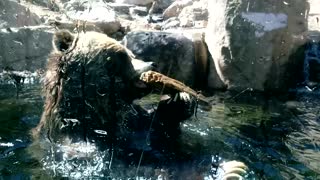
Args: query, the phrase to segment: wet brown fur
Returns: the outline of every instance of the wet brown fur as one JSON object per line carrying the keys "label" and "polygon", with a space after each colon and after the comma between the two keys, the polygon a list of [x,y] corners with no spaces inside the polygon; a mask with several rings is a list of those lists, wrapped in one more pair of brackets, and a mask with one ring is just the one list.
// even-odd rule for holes
{"label": "wet brown fur", "polygon": [[[81,45],[75,44],[77,37],[66,31],[60,31],[54,34],[53,44],[56,45],[54,50],[49,57],[43,85],[43,91],[45,98],[44,110],[40,121],[37,127],[32,130],[32,135],[35,139],[39,139],[39,135],[47,135],[49,139],[57,135],[60,136],[59,130],[61,126],[61,118],[59,113],[60,109],[59,105],[63,96],[65,80],[64,74],[68,65],[74,58],[74,52],[77,56],[81,50]],[[93,59],[94,63],[98,64],[105,61],[109,61],[106,59],[111,59],[112,63],[112,70],[115,75],[121,77],[127,82],[131,81],[135,76],[135,72],[130,62],[132,57],[128,52],[128,50],[112,38],[103,37],[105,41],[96,45],[94,44],[92,51],[94,51]],[[96,99],[94,106],[96,106],[108,104],[108,98],[101,97]],[[102,54],[108,54],[105,60],[100,60],[99,57],[104,55]],[[100,120],[103,121],[109,117],[101,117]],[[104,108],[103,111],[108,111],[109,108]],[[70,52],[70,47],[75,48]],[[102,68],[97,70],[99,71],[103,70]],[[108,115],[108,112],[104,113]],[[114,111],[109,113],[115,113]],[[93,107],[98,109],[98,107]]]}

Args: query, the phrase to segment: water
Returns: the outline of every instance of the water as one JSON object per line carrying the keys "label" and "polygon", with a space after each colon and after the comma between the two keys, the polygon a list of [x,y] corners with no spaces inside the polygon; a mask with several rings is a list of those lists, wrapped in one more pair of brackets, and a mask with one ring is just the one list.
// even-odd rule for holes
{"label": "water", "polygon": [[[219,161],[236,160],[244,162],[250,169],[249,179],[320,179],[320,93],[315,91],[311,92],[306,91],[281,95],[264,95],[248,91],[239,95],[235,93],[218,93],[210,98],[214,105],[210,112],[198,110],[197,116],[181,124],[182,133],[179,140],[182,154],[189,154],[189,160],[166,162],[166,166],[159,166],[155,163],[143,165],[138,173],[140,179],[163,179],[166,175],[174,179],[207,179],[212,156],[218,157]],[[108,170],[110,157],[109,151],[101,151],[91,144],[81,143],[69,145],[58,145],[51,147],[45,143],[41,145],[45,152],[32,144],[28,131],[38,123],[42,111],[43,101],[40,95],[40,87],[36,85],[24,85],[17,100],[15,88],[12,84],[0,86],[0,179],[53,179],[53,175],[70,177],[75,179],[89,177],[96,179],[106,179],[107,175],[102,172],[107,171],[110,176],[117,177],[136,176],[136,165],[129,165],[115,159],[112,164],[112,171]],[[146,103],[155,99],[150,98],[140,103]],[[31,156],[32,151],[40,157]],[[61,161],[51,161],[59,157]]]}

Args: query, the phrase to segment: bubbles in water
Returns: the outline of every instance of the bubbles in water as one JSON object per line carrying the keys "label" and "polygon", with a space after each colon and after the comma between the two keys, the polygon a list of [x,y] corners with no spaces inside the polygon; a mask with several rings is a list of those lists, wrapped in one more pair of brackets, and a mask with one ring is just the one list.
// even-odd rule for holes
{"label": "bubbles in water", "polygon": [[99,178],[104,177],[104,172],[107,172],[109,162],[106,160],[108,155],[108,151],[99,151],[94,144],[83,142],[74,143],[63,145],[56,145],[53,149],[52,156],[48,155],[42,161],[44,166],[43,168],[52,172],[55,174],[57,173],[59,176],[72,178],[76,179],[83,178],[91,178],[95,177]]}

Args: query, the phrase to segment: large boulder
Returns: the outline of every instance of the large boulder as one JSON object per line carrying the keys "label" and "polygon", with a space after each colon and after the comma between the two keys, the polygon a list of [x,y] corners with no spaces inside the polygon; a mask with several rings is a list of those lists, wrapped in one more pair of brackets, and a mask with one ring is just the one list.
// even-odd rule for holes
{"label": "large boulder", "polygon": [[40,18],[37,15],[30,11],[30,9],[20,4],[15,1],[9,0],[4,0],[0,1],[0,29],[2,28],[13,27],[17,27],[30,26],[39,25],[41,22]]}
{"label": "large boulder", "polygon": [[6,68],[15,69],[13,70],[21,71],[28,70],[33,72],[34,71],[44,67],[46,63],[46,59],[52,48],[52,29],[48,27],[27,27],[23,28],[9,28],[0,30],[0,66],[0,72]]}
{"label": "large boulder", "polygon": [[[262,1],[256,0],[253,2],[248,0],[238,1],[210,0],[208,2],[209,20],[206,35],[206,42],[213,59],[216,71],[221,79],[228,89],[242,90],[250,88],[258,90],[284,90],[295,83],[298,73],[302,71],[304,52],[299,50],[299,47],[302,43],[301,38],[307,29],[307,20],[308,4],[306,0],[276,1]],[[214,79],[215,75],[210,72],[208,85],[212,88],[216,88]]]}
{"label": "large boulder", "polygon": [[166,75],[181,81],[185,83],[190,86],[193,86],[195,83],[195,54],[194,45],[191,37],[187,37],[181,33],[159,32],[134,31],[129,33],[124,37],[123,44],[135,54],[137,58],[149,62],[151,61],[156,63],[159,69],[159,71]]}

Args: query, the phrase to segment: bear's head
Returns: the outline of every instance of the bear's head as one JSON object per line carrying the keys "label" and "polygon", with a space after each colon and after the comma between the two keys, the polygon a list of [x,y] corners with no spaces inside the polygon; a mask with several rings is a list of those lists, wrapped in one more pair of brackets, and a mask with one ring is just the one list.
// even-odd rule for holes
{"label": "bear's head", "polygon": [[152,64],[136,60],[131,52],[115,40],[103,34],[95,32],[89,32],[78,34],[73,34],[68,31],[60,31],[55,33],[53,39],[54,51],[52,52],[48,61],[46,73],[44,79],[45,107],[40,123],[33,131],[34,136],[44,135],[54,142],[61,141],[62,137],[67,137],[73,140],[87,140],[93,138],[95,142],[98,139],[105,141],[107,134],[115,135],[122,132],[128,119],[127,114],[131,107],[132,100],[142,96],[146,87],[139,79],[139,74],[152,68]]}

